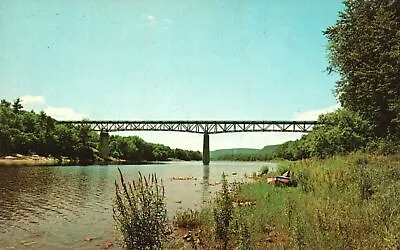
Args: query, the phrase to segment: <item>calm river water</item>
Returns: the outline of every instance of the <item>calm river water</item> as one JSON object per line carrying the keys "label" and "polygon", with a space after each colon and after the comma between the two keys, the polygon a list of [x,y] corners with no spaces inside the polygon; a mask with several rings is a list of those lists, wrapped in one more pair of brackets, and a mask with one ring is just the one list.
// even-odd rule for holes
{"label": "calm river water", "polygon": [[[121,169],[126,179],[130,180],[140,172],[144,174],[156,173],[159,178],[163,179],[166,193],[168,214],[172,216],[178,208],[196,208],[201,206],[204,200],[210,199],[215,190],[219,189],[221,185],[213,186],[208,184],[220,181],[223,172],[228,175],[228,181],[243,181],[245,173],[249,175],[260,170],[260,167],[270,163],[212,162],[210,166],[203,166],[201,162],[172,162],[164,164],[130,165],[118,166],[113,165],[103,166],[63,166],[41,167],[0,167],[0,249],[100,249],[106,240],[114,241],[116,235],[112,213],[113,202],[115,191],[114,182],[118,177],[117,166]],[[194,176],[198,180],[171,180],[179,176]],[[119,249],[115,243],[110,249]],[[93,239],[89,241],[84,240],[89,237]],[[235,171],[236,175],[232,175]]]}

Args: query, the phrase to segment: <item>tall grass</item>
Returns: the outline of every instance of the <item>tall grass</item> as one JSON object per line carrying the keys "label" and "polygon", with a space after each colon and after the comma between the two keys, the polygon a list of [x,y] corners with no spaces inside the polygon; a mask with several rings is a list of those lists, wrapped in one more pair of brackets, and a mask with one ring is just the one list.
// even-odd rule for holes
{"label": "tall grass", "polygon": [[115,180],[116,196],[115,205],[113,209],[113,216],[116,223],[117,229],[121,232],[124,245],[127,249],[160,249],[165,239],[167,231],[167,219],[166,206],[164,200],[164,187],[158,180],[155,174],[145,177],[139,171],[139,178],[131,183],[126,183],[120,169],[118,169],[120,176],[121,187]]}
{"label": "tall grass", "polygon": [[173,218],[173,225],[180,228],[184,228],[190,230],[200,227],[202,223],[201,220],[199,211],[190,209],[188,209],[181,211],[177,211],[174,217]]}
{"label": "tall grass", "polygon": [[245,208],[243,212],[249,221],[250,231],[257,244],[257,249],[273,249],[277,248],[296,249],[400,249],[400,162],[397,158],[367,155],[358,153],[347,156],[336,157],[322,161],[316,159],[299,161],[294,163],[289,163],[281,168],[291,170],[295,179],[298,183],[298,187],[276,187],[268,184],[263,181],[241,185],[239,190],[238,197],[256,199],[257,206]]}
{"label": "tall grass", "polygon": [[[376,156],[356,153],[346,156],[338,156],[323,160],[314,159],[288,163],[278,169],[291,171],[292,177],[299,185],[292,187],[280,187],[268,184],[265,178],[260,178],[255,182],[238,185],[231,190],[223,174],[222,189],[216,197],[213,208],[206,208],[199,212],[188,210],[176,215],[174,222],[188,229],[197,228],[198,236],[191,246],[203,249],[367,249],[400,249],[400,159],[394,157]],[[144,177],[140,175],[138,180],[130,184],[126,184],[120,171],[121,187],[116,182],[116,205],[114,211],[114,217],[123,236],[127,249],[157,249],[162,247],[165,236],[167,223],[163,188],[155,176]],[[246,200],[255,201],[255,205],[233,207],[233,197],[235,201]]]}
{"label": "tall grass", "polygon": [[234,222],[234,233],[236,237],[236,249],[239,250],[251,250],[252,248],[251,235],[248,224],[245,218],[239,213],[237,213],[237,217]]}

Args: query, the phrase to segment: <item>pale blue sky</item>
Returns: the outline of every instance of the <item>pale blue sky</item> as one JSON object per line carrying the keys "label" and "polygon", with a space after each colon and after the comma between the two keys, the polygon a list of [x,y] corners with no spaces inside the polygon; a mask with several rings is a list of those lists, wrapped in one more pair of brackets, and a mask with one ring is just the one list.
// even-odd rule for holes
{"label": "pale blue sky", "polygon": [[[256,1],[228,0],[116,0],[1,0],[0,5],[0,88],[1,98],[12,99],[25,96],[27,108],[43,109],[54,117],[100,119],[229,119],[285,120],[308,117],[301,114],[314,114],[318,111],[329,109],[337,104],[332,92],[336,78],[326,74],[327,58],[325,47],[327,42],[321,31],[334,24],[339,10],[343,8],[341,0],[260,0]],[[261,134],[216,136],[211,148],[251,146],[257,147],[286,140],[293,136]],[[193,135],[168,133],[140,133],[145,139],[170,145],[196,149],[201,149],[201,139]]]}

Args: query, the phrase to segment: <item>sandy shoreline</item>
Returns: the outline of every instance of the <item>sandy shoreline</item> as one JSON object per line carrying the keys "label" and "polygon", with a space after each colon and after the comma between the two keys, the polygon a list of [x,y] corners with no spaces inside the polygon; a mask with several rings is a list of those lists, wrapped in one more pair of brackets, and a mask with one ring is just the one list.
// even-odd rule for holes
{"label": "sandy shoreline", "polygon": [[18,154],[16,154],[16,155],[0,157],[0,166],[9,166],[13,165],[22,166],[29,166],[50,165],[55,165],[62,164],[62,163],[59,159],[52,157],[47,157],[36,155],[27,156]]}
{"label": "sandy shoreline", "polygon": [[174,161],[142,161],[138,162],[132,161],[128,161],[117,159],[112,159],[108,161],[99,160],[90,162],[81,162],[72,160],[63,156],[61,160],[54,157],[48,157],[36,155],[32,155],[28,156],[19,154],[17,154],[10,156],[0,156],[0,167],[3,166],[52,166],[52,165],[56,166],[65,165],[63,166],[74,165],[124,165],[149,164],[163,164]]}

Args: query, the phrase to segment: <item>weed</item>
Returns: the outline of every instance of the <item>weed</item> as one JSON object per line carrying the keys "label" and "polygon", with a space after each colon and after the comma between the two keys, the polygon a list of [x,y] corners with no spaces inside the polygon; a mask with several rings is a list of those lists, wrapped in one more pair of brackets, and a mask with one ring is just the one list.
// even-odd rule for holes
{"label": "weed", "polygon": [[185,210],[177,212],[173,219],[173,225],[177,227],[184,228],[191,230],[198,227],[202,224],[199,211],[190,209]]}
{"label": "weed", "polygon": [[220,195],[216,199],[216,205],[213,210],[215,223],[215,232],[217,240],[222,241],[222,249],[227,249],[228,245],[229,236],[230,230],[230,225],[233,215],[233,208],[232,199],[229,193],[227,180],[224,174],[222,174],[222,189]]}
{"label": "weed", "polygon": [[306,249],[305,246],[306,246],[305,241],[305,232],[303,224],[304,224],[302,218],[299,216],[297,216],[294,221],[293,230],[292,228],[293,234],[292,238],[294,242],[297,249],[301,250]]}
{"label": "weed", "polygon": [[162,182],[159,183],[155,174],[144,177],[139,171],[139,179],[128,184],[125,183],[123,175],[119,169],[121,188],[115,180],[116,194],[115,206],[113,209],[113,217],[116,223],[117,229],[122,233],[123,242],[127,249],[160,249],[166,236],[167,228],[167,218],[166,207],[164,201],[164,189]]}
{"label": "weed", "polygon": [[241,250],[251,250],[252,248],[251,243],[249,226],[242,215],[239,215],[237,219],[235,221],[235,233],[237,236],[236,245],[237,243],[236,249]]}
{"label": "weed", "polygon": [[294,200],[290,197],[286,197],[285,199],[285,203],[284,212],[287,219],[288,224],[288,228],[291,228],[293,223],[293,214],[295,210],[296,206],[295,208]]}

